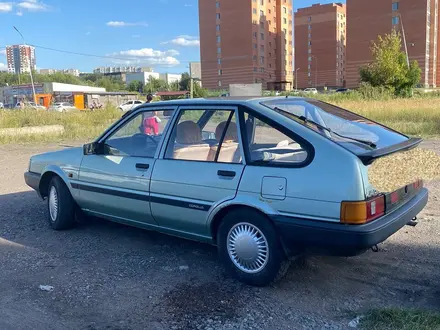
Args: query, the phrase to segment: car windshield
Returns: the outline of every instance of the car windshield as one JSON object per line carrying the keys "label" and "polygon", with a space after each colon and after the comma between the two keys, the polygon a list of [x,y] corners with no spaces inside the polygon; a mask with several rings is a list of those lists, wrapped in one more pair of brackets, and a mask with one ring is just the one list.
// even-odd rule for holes
{"label": "car windshield", "polygon": [[371,121],[359,115],[335,106],[317,100],[295,99],[285,98],[281,99],[262,102],[261,104],[274,110],[289,118],[297,121],[311,128],[317,132],[357,154],[374,149],[381,149],[407,140],[407,137],[384,126]]}

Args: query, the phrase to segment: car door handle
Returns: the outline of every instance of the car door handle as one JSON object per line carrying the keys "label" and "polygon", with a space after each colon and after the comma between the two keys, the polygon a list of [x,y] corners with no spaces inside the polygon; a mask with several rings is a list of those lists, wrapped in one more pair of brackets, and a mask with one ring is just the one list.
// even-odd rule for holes
{"label": "car door handle", "polygon": [[149,169],[149,164],[137,163],[136,166],[137,169],[141,170],[145,170]]}
{"label": "car door handle", "polygon": [[232,171],[218,170],[217,174],[220,176],[229,177],[235,177],[236,173],[237,172]]}

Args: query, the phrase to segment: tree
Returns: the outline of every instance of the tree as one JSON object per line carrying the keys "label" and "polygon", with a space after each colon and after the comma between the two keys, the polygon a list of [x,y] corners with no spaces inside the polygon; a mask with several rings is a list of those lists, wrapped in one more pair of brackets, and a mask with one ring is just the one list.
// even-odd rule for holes
{"label": "tree", "polygon": [[[190,91],[191,87],[190,85],[191,83],[191,79],[189,73],[185,72],[186,73],[182,73],[182,78],[180,81],[180,90],[185,91]],[[198,81],[194,81],[193,86],[193,96],[196,98],[202,98],[207,96],[207,90],[202,88],[199,83]]]}
{"label": "tree", "polygon": [[418,65],[417,61],[413,61],[408,68],[406,55],[402,50],[402,42],[400,33],[393,30],[391,34],[387,34],[383,37],[379,36],[377,42],[374,42],[371,48],[372,54],[374,58],[373,62],[365,66],[360,68],[361,81],[369,84],[375,87],[384,87],[390,90],[397,95],[406,95],[410,94],[413,88],[420,82],[421,76],[421,70]]}
{"label": "tree", "polygon": [[142,92],[143,90],[143,85],[141,81],[132,81],[128,86],[128,90],[131,92]]}

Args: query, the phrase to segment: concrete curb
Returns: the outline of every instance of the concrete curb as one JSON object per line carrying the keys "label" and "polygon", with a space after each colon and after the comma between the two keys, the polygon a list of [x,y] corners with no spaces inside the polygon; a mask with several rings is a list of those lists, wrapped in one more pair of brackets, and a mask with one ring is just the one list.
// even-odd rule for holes
{"label": "concrete curb", "polygon": [[50,125],[46,126],[23,127],[19,128],[8,128],[0,129],[0,136],[12,136],[29,135],[33,135],[56,134],[60,134],[64,133],[64,126],[60,125]]}

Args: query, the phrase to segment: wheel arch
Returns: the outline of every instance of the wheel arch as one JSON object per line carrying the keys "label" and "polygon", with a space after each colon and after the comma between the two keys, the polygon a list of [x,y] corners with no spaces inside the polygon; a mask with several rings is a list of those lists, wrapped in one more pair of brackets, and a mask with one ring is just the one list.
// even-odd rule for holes
{"label": "wheel arch", "polygon": [[39,185],[39,192],[41,197],[43,198],[47,197],[48,193],[48,187],[51,180],[54,176],[58,176],[64,183],[67,187],[70,192],[72,193],[71,188],[71,186],[66,175],[61,169],[61,168],[54,166],[50,166],[46,167],[41,176],[40,182]]}
{"label": "wheel arch", "polygon": [[267,204],[260,201],[256,202],[256,201],[235,200],[231,200],[216,206],[211,212],[209,216],[208,223],[213,243],[216,244],[217,236],[217,232],[220,224],[225,215],[230,212],[234,210],[241,209],[246,209],[256,211],[266,218],[273,224],[274,224],[270,216],[278,213]]}

